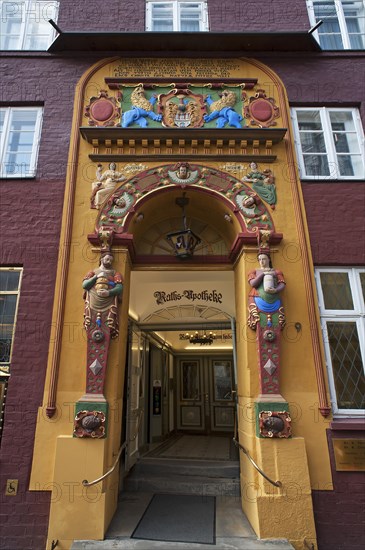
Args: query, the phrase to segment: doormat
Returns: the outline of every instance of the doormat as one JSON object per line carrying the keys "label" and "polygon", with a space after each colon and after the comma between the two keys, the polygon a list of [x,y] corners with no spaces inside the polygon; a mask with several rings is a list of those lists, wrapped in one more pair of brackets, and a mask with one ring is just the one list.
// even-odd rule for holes
{"label": "doormat", "polygon": [[131,537],[138,539],[175,542],[215,544],[215,497],[211,496],[183,495],[163,494],[155,494]]}

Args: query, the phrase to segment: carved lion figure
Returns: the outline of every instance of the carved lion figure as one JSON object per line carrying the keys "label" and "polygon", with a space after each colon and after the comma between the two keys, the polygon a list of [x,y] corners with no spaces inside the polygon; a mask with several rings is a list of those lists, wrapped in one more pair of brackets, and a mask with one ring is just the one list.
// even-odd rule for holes
{"label": "carved lion figure", "polygon": [[236,101],[236,94],[233,92],[228,90],[224,90],[220,95],[221,99],[218,100],[213,102],[209,105],[212,112],[215,111],[219,111],[226,107],[232,107],[235,105]]}
{"label": "carved lion figure", "polygon": [[123,113],[122,122],[121,126],[125,128],[129,126],[133,123],[137,124],[141,127],[147,127],[148,125],[147,118],[157,121],[161,121],[162,115],[158,115],[153,112],[153,106],[157,100],[156,96],[152,96],[148,101],[145,96],[145,92],[142,86],[137,86],[131,94],[132,109],[128,110]]}
{"label": "carved lion figure", "polygon": [[131,102],[133,106],[143,109],[147,111],[152,111],[153,107],[153,105],[150,101],[149,102],[145,96],[145,94],[144,90],[142,86],[137,86],[139,87],[135,88],[131,95]]}
{"label": "carved lion figure", "polygon": [[216,119],[216,126],[219,128],[223,128],[227,124],[232,127],[241,128],[241,122],[244,118],[233,109],[236,102],[236,95],[233,91],[225,90],[220,94],[220,100],[213,101],[210,95],[204,100],[208,103],[211,113],[208,115],[204,115],[204,121],[209,122]]}

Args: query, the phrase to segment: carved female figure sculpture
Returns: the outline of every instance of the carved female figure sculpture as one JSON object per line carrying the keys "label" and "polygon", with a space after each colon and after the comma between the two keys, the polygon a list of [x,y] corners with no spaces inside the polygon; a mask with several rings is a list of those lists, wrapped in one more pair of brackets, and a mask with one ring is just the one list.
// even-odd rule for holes
{"label": "carved female figure sculpture", "polygon": [[120,172],[116,170],[116,165],[113,161],[109,165],[109,169],[103,172],[102,171],[102,165],[98,164],[96,175],[97,181],[92,184],[91,208],[99,209],[101,205],[105,200],[112,192],[116,187],[118,182],[120,182],[126,179],[124,175]]}
{"label": "carved female figure sculpture", "polygon": [[248,281],[251,287],[248,302],[249,313],[247,326],[256,331],[256,337],[259,360],[260,376],[260,395],[280,398],[279,385],[280,355],[280,334],[285,325],[285,315],[279,294],[285,287],[285,280],[282,272],[272,268],[270,256],[268,252],[261,250],[258,255],[259,268],[250,272],[248,276]]}
{"label": "carved female figure sculpture", "polygon": [[242,178],[242,181],[252,183],[252,189],[264,200],[270,205],[272,209],[275,209],[275,205],[277,201],[276,191],[276,187],[274,181],[274,177],[270,169],[265,169],[262,173],[258,168],[257,164],[255,162],[251,162],[250,166],[251,170],[247,175]]}
{"label": "carved female figure sculpture", "polygon": [[[277,313],[277,322],[282,329],[285,324],[285,316],[279,294],[285,287],[285,282],[283,274],[281,271],[273,269],[269,254],[265,252],[258,253],[259,268],[249,273],[248,278],[248,282],[252,288],[249,295],[249,314],[248,325],[255,331],[257,323],[260,321],[260,313],[265,314],[261,320],[264,321],[263,326],[271,327],[273,324],[273,315]],[[263,320],[266,316],[266,322]]]}

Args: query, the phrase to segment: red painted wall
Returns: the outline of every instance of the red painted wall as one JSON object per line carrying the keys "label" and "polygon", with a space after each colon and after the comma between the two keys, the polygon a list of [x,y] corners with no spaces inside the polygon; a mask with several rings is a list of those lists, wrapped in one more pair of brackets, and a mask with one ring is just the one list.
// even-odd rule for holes
{"label": "red painted wall", "polygon": [[340,265],[347,266],[365,264],[365,182],[337,183],[326,182],[322,183],[302,183],[302,187],[305,203],[314,264],[320,266]]}

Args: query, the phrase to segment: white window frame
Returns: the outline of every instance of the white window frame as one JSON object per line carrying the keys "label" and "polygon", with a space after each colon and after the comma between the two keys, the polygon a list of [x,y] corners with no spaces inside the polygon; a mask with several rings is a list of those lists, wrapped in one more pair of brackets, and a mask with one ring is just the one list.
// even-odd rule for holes
{"label": "white window frame", "polygon": [[[28,51],[46,51],[46,50],[55,38],[56,32],[52,25],[47,22],[50,18],[49,10],[51,6],[54,10],[53,14],[51,14],[54,21],[57,22],[59,7],[59,2],[55,0],[22,0],[11,2],[8,0],[0,0],[0,15],[1,21],[0,34],[4,33],[3,24],[6,23],[7,17],[7,7],[3,4],[9,4],[11,7],[12,13],[22,10],[22,20],[19,33],[17,47],[11,50],[6,49],[2,51],[17,51],[21,50]],[[25,47],[25,42],[27,38],[27,27],[40,17],[49,24],[48,36],[48,43],[47,48],[34,48],[31,50]]]}
{"label": "white window frame", "polygon": [[11,344],[9,356],[9,362],[0,362],[0,366],[3,367],[2,374],[9,374],[9,368],[11,363],[13,350],[14,339],[16,328],[18,311],[19,303],[20,291],[22,280],[23,272],[23,268],[19,267],[20,268],[14,267],[0,267],[1,272],[7,271],[6,272],[12,271],[10,272],[19,272],[19,279],[18,286],[17,290],[4,290],[0,289],[0,295],[16,295],[17,297],[15,310],[14,317],[14,321],[12,333],[11,338]]}
{"label": "white window frame", "polygon": [[168,0],[165,2],[160,1],[146,0],[146,31],[152,31],[153,19],[153,6],[159,4],[171,4],[173,11],[173,32],[180,32],[180,21],[181,23],[180,14],[180,4],[200,4],[201,8],[201,16],[199,20],[199,32],[209,31],[208,16],[208,9],[207,0],[200,1],[194,2],[190,2],[186,0]]}
{"label": "white window frame", "polygon": [[[43,107],[0,107],[0,111],[4,111],[5,115],[3,128],[0,139],[0,178],[5,179],[9,179],[14,178],[21,179],[34,177],[36,173],[37,164],[39,149],[43,116]],[[22,164],[14,173],[6,173],[5,169],[6,163],[6,156],[9,141],[11,124],[11,118],[14,112],[28,111],[33,110],[37,113],[34,131],[34,136],[32,146],[32,152],[30,160],[30,166],[27,172],[22,168]]]}
{"label": "white window frame", "polygon": [[[334,10],[339,24],[343,46],[343,50],[352,49],[351,45],[344,12],[342,2],[342,0],[334,0]],[[315,26],[317,22],[316,17],[314,11],[314,6],[317,2],[310,0],[306,0],[307,4],[308,14],[311,27]],[[320,34],[317,29],[313,34],[320,45]],[[340,52],[341,50],[335,50]],[[365,37],[362,39],[365,40]]]}
{"label": "white window frame", "polygon": [[[364,134],[359,111],[355,108],[337,108],[315,107],[292,107],[291,114],[294,130],[294,139],[296,147],[300,177],[303,180],[360,180],[365,179],[365,143]],[[307,175],[305,167],[304,158],[301,145],[300,133],[297,115],[298,111],[319,111],[326,151],[330,173],[329,175]],[[330,112],[351,113],[354,123],[358,144],[358,153],[353,153],[349,152],[350,156],[359,156],[361,160],[362,170],[362,175],[344,176],[339,173],[337,156],[342,156],[337,154],[333,137],[333,131],[331,125]]]}
{"label": "white window frame", "polygon": [[[333,414],[339,417],[344,417],[365,416],[365,409],[340,409],[338,405],[334,378],[332,364],[330,347],[327,336],[327,322],[355,322],[357,326],[359,340],[360,352],[362,358],[364,373],[365,371],[365,306],[361,288],[360,273],[365,273],[365,268],[342,268],[336,267],[326,268],[315,268],[315,273],[321,320],[321,324],[324,344],[332,406]],[[350,310],[331,310],[325,308],[324,298],[321,283],[320,274],[325,272],[340,273],[346,273],[348,276],[353,301],[354,309]]]}

